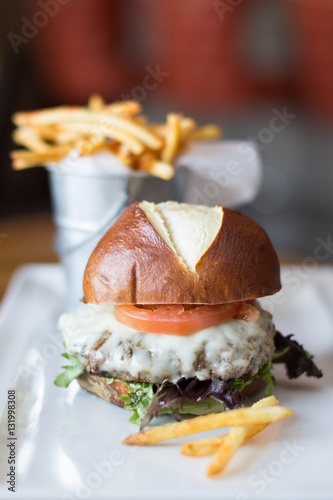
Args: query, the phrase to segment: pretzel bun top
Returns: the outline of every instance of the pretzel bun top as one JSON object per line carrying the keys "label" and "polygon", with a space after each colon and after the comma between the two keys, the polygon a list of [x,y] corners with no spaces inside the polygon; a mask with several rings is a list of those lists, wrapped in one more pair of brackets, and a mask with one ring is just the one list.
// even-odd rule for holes
{"label": "pretzel bun top", "polygon": [[99,304],[217,304],[254,299],[275,293],[281,288],[279,266],[277,255],[264,229],[248,217],[232,209],[219,206],[209,207],[171,202],[156,204],[144,201],[134,203],[127,208],[102,238],[93,252],[86,267],[83,286],[85,302]]}

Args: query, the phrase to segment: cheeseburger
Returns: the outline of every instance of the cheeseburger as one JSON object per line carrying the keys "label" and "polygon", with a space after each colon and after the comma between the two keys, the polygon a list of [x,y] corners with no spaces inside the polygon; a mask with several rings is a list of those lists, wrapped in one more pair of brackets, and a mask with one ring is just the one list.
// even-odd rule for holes
{"label": "cheeseburger", "polygon": [[271,314],[261,308],[257,299],[276,293],[281,287],[278,257],[266,233],[258,224],[235,210],[218,206],[210,207],[169,202],[155,204],[143,200],[128,207],[100,241],[88,261],[83,280],[84,302],[76,311],[61,316],[59,323],[66,349],[64,356],[71,362],[54,382],[64,388],[76,377],[81,387],[112,403],[134,412],[130,421],[145,425],[160,414],[169,413],[178,421],[182,414],[203,414],[240,406],[244,397],[266,387],[265,395],[271,394],[275,384],[271,362],[284,362],[290,379],[304,374],[317,377],[322,375],[309,354],[294,340],[275,331]]}

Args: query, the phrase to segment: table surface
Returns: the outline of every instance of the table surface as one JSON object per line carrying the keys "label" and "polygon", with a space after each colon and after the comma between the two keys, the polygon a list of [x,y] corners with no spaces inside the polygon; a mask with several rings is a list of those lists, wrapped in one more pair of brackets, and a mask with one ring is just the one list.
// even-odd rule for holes
{"label": "table surface", "polygon": [[53,248],[53,241],[55,232],[55,228],[50,214],[47,213],[43,214],[22,216],[18,217],[4,218],[0,221],[0,300],[2,299],[9,281],[14,270],[20,265],[28,263],[38,263],[57,262],[58,258]]}
{"label": "table surface", "polygon": [[[2,299],[9,281],[14,270],[20,265],[28,263],[39,263],[58,262],[58,258],[53,246],[53,242],[55,234],[55,227],[50,213],[43,213],[43,214],[4,218],[0,222],[0,300]],[[280,262],[286,264],[302,262],[302,256],[292,255],[279,255]]]}

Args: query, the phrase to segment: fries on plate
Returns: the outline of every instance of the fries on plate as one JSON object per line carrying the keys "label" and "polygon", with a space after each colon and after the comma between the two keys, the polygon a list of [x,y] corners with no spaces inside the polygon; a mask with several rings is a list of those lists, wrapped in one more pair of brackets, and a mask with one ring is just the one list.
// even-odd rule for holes
{"label": "fries on plate", "polygon": [[[222,435],[216,436],[188,442],[184,444],[181,449],[181,453],[185,455],[192,456],[205,456],[214,454],[220,447],[220,445],[224,444],[229,434],[224,434]],[[262,408],[272,406],[276,406],[280,403],[273,395],[268,397],[264,398],[253,404],[252,408]],[[259,433],[267,427],[269,423],[264,424],[257,424],[247,428],[246,440],[247,440]]]}
{"label": "fries on plate", "polygon": [[131,435],[123,441],[124,444],[133,445],[150,445],[170,439],[181,437],[200,432],[221,427],[231,426],[231,430],[226,434],[184,443],[181,449],[181,454],[192,456],[204,456],[214,454],[214,457],[207,471],[207,476],[213,476],[223,471],[239,447],[247,440],[261,432],[271,423],[291,416],[294,412],[287,408],[279,406],[279,401],[273,396],[261,399],[250,408],[241,408],[220,413],[201,416],[180,422],[154,427],[142,432]]}
{"label": "fries on plate", "polygon": [[175,423],[167,424],[163,426],[153,427],[147,430],[129,436],[124,442],[124,444],[135,445],[149,445],[168,440],[221,427],[236,426],[234,427],[258,424],[264,424],[277,421],[283,419],[292,415],[294,411],[280,406],[275,407],[253,408],[243,408],[227,411],[220,413],[214,413]]}

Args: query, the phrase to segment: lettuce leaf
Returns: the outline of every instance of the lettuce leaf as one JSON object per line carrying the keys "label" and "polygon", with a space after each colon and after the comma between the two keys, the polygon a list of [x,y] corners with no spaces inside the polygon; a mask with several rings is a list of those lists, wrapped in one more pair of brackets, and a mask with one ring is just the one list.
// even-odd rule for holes
{"label": "lettuce leaf", "polygon": [[293,336],[292,334],[284,336],[279,332],[277,331],[274,337],[275,348],[276,350],[272,360],[273,363],[285,363],[288,378],[292,379],[297,378],[304,373],[308,376],[319,378],[323,376],[322,372],[316,365],[313,360],[313,356],[303,348],[304,347],[294,340],[290,340]]}
{"label": "lettuce leaf", "polygon": [[161,414],[170,413],[176,421],[181,420],[180,414],[205,414],[213,412],[222,411],[226,408],[236,408],[241,406],[241,395],[238,389],[233,387],[227,382],[215,378],[208,380],[201,381],[197,378],[187,379],[182,378],[175,384],[167,382],[162,384],[155,393],[141,420],[140,425],[141,430],[154,418]]}
{"label": "lettuce leaf", "polygon": [[271,371],[273,368],[271,363],[267,362],[258,372],[256,375],[247,379],[242,378],[234,379],[232,386],[234,388],[236,388],[241,392],[246,386],[251,384],[255,378],[262,378],[266,384],[266,388],[264,393],[264,397],[267,397],[273,394],[273,391],[276,384],[275,378]]}
{"label": "lettuce leaf", "polygon": [[123,401],[125,404],[124,408],[127,410],[134,411],[128,422],[139,424],[144,416],[154,397],[154,385],[147,383],[132,383],[124,382],[129,388],[128,394],[119,397],[119,400]]}
{"label": "lettuce leaf", "polygon": [[78,377],[83,373],[83,367],[80,361],[74,356],[68,354],[68,353],[64,353],[61,355],[71,363],[70,365],[66,365],[61,367],[66,371],[58,375],[54,381],[54,384],[59,387],[67,388],[72,381]]}
{"label": "lettuce leaf", "polygon": [[[225,410],[224,404],[212,397],[208,396],[203,401],[197,402],[188,402],[183,404],[178,410],[179,414],[188,415],[193,415],[197,416],[204,415],[211,413],[217,413]],[[166,407],[159,412],[159,415],[168,414],[172,414],[174,409]]]}
{"label": "lettuce leaf", "polygon": [[[180,414],[202,415],[213,412],[223,411],[225,408],[224,404],[211,397],[206,397],[201,401],[186,401],[186,396],[182,405],[179,405],[179,401],[176,401],[175,394],[174,385],[169,383],[162,386],[156,391],[156,385],[154,391],[154,384],[142,383],[130,383],[124,382],[130,389],[129,393],[118,398],[125,403],[124,409],[134,411],[129,420],[131,423],[140,424],[142,428],[146,426],[146,421],[150,421],[155,416],[166,414],[174,414],[175,411]],[[181,419],[176,417],[177,420]]]}
{"label": "lettuce leaf", "polygon": [[271,373],[272,367],[273,369],[272,364],[269,362],[264,365],[263,366],[253,378],[262,378],[266,384],[266,388],[264,393],[264,397],[267,397],[273,394],[273,391],[276,384],[275,376]]}

